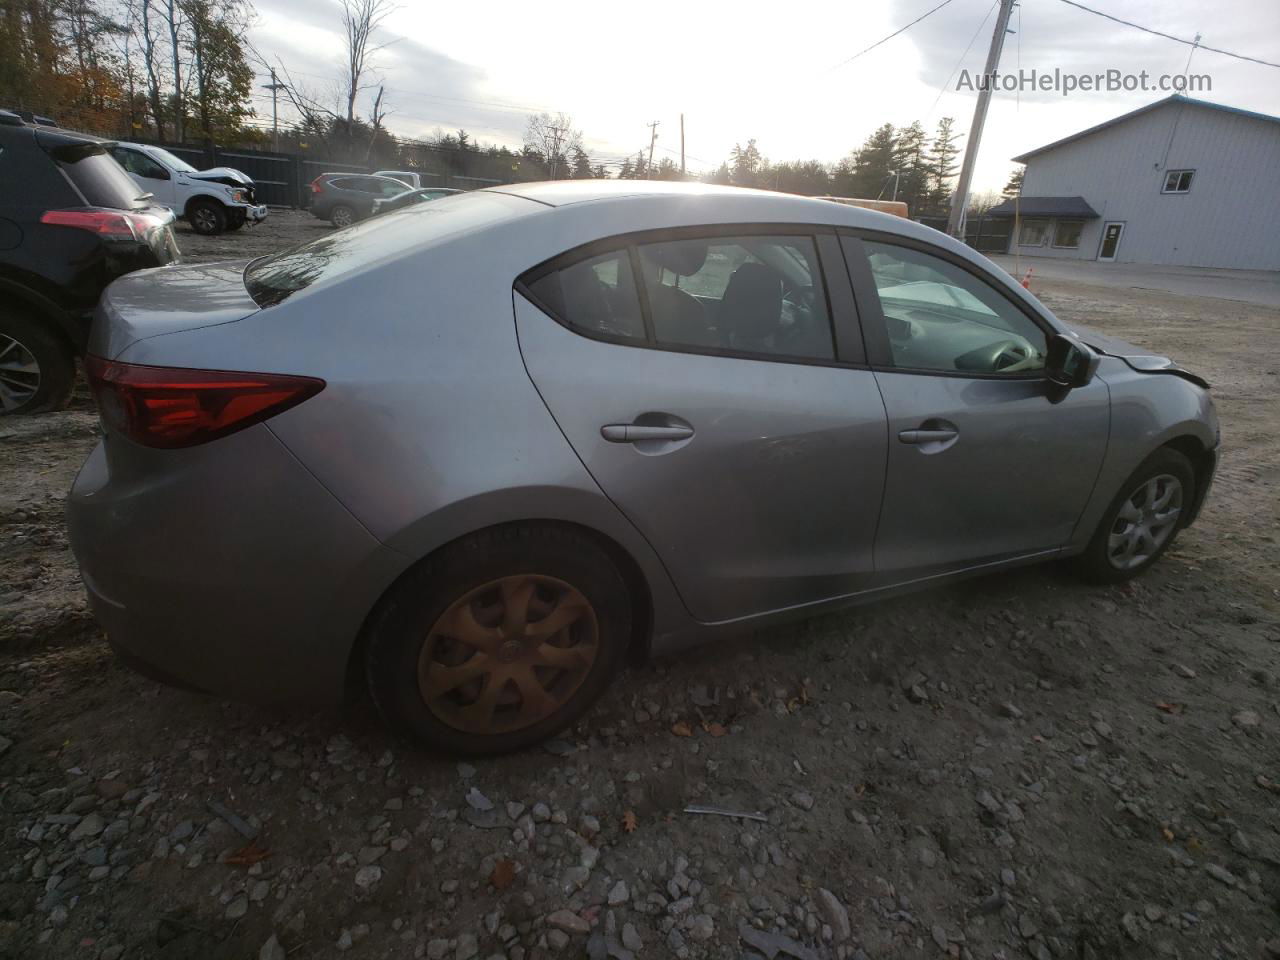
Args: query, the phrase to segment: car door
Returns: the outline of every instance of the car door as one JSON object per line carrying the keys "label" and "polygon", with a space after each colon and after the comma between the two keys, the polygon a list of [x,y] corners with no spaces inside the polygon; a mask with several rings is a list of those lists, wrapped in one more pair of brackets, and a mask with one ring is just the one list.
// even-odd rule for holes
{"label": "car door", "polygon": [[1048,325],[970,262],[934,246],[885,235],[866,234],[842,238],[866,338],[868,354],[886,406],[889,439],[886,489],[875,546],[876,565],[883,581],[898,582],[922,575],[1055,551],[1069,539],[1093,489],[1108,441],[1110,393],[1102,380],[1065,392],[1052,386],[1043,375]]}
{"label": "car door", "polygon": [[817,236],[810,229],[737,227],[633,236],[567,254],[521,278],[515,298],[518,337],[529,374],[565,435],[600,487],[658,551],[691,613],[700,621],[721,621],[855,592],[871,581],[875,523],[883,488],[886,443],[883,405],[872,374],[866,369],[850,289],[835,233]]}
{"label": "car door", "polygon": [[173,210],[175,203],[175,187],[170,171],[143,151],[120,145],[110,148],[111,154],[139,185],[141,192],[152,193],[154,202]]}

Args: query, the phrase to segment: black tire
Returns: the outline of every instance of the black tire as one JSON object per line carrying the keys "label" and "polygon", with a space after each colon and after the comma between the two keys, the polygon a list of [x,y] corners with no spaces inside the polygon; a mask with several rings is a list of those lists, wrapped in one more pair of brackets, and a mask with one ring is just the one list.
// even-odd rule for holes
{"label": "black tire", "polygon": [[1195,501],[1196,491],[1195,471],[1187,457],[1174,449],[1166,447],[1156,451],[1145,460],[1125,482],[1107,508],[1085,552],[1074,559],[1076,572],[1093,583],[1120,583],[1138,576],[1155,564],[1174,541],[1181,526],[1179,521],[1159,546],[1134,566],[1122,568],[1113,563],[1110,555],[1109,540],[1120,521],[1120,511],[1133,495],[1152,479],[1162,476],[1173,476],[1181,485],[1181,511],[1184,516]]}
{"label": "black tire", "polygon": [[349,205],[345,204],[336,204],[330,209],[328,218],[333,226],[341,228],[354,224],[359,218],[355,209]]}
{"label": "black tire", "polygon": [[247,217],[242,213],[238,215],[233,215],[229,217],[225,228],[227,232],[231,232],[238,231],[246,225],[247,221]]}
{"label": "black tire", "polygon": [[[540,742],[574,723],[605,690],[625,656],[631,633],[632,604],[628,586],[605,550],[592,539],[565,527],[545,524],[518,524],[485,530],[450,544],[415,567],[392,588],[371,617],[364,634],[366,675],[370,693],[381,714],[391,726],[424,744],[457,755],[492,755],[518,750]],[[574,588],[590,605],[597,637],[594,657],[583,678],[554,711],[519,729],[482,733],[463,730],[447,722],[427,702],[419,688],[419,662],[434,626],[459,599],[501,578],[523,575],[554,578]],[[486,673],[481,689],[492,682]],[[506,689],[510,681],[503,680],[498,689]],[[521,704],[524,698],[511,687]]]}
{"label": "black tire", "polygon": [[[30,414],[62,409],[69,403],[75,381],[75,363],[73,354],[58,336],[48,329],[37,314],[15,312],[12,308],[0,309],[0,414]],[[33,361],[37,369],[34,375],[27,370]]]}
{"label": "black tire", "polygon": [[216,201],[209,199],[197,199],[190,202],[186,209],[186,217],[193,230],[198,234],[210,236],[220,234],[226,230],[228,219],[225,207]]}

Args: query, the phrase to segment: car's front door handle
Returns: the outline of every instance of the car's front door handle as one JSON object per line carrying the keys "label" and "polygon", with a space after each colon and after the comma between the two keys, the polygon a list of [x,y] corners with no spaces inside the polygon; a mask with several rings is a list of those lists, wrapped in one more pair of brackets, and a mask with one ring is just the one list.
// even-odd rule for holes
{"label": "car's front door handle", "polygon": [[606,441],[618,443],[632,443],[642,441],[675,441],[691,438],[694,432],[691,427],[675,425],[651,425],[630,423],[632,424],[609,424],[601,427],[601,434]]}
{"label": "car's front door handle", "polygon": [[920,428],[900,431],[899,438],[902,443],[916,445],[932,443],[944,443],[958,437],[958,431],[954,429],[927,429]]}

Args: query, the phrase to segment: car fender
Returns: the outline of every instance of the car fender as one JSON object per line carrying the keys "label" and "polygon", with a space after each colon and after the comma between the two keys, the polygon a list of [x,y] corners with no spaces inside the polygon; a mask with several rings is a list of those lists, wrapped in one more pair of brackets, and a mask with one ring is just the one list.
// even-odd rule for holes
{"label": "car fender", "polygon": [[684,632],[692,623],[664,565],[652,547],[599,488],[543,485],[511,487],[489,490],[452,503],[412,523],[385,541],[387,546],[405,556],[421,560],[457,539],[490,527],[523,522],[551,522],[575,526],[606,541],[612,547],[623,552],[640,575],[651,604],[655,636]]}
{"label": "car fender", "polygon": [[17,300],[33,310],[49,323],[50,327],[77,352],[83,351],[87,338],[89,326],[88,322],[77,322],[76,318],[58,305],[48,297],[27,285],[8,277],[0,276],[0,297],[6,300]]}
{"label": "car fender", "polygon": [[1083,551],[1091,539],[1106,510],[1125,482],[1143,461],[1158,449],[1182,438],[1191,437],[1204,450],[1213,450],[1219,442],[1217,417],[1208,391],[1179,376],[1135,371],[1119,358],[1103,356],[1097,373],[1108,385],[1111,397],[1111,420],[1107,449],[1093,492],[1067,546],[1070,552]]}

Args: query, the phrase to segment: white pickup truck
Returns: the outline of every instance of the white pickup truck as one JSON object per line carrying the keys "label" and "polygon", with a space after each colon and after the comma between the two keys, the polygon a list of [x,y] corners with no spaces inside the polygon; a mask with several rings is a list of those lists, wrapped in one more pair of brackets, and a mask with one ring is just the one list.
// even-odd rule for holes
{"label": "white pickup truck", "polygon": [[197,233],[210,235],[238,229],[248,223],[259,223],[268,216],[267,206],[255,204],[255,186],[253,180],[238,170],[222,167],[200,170],[161,147],[120,141],[109,148],[112,155],[140,187],[154,196],[154,201],[186,219]]}

